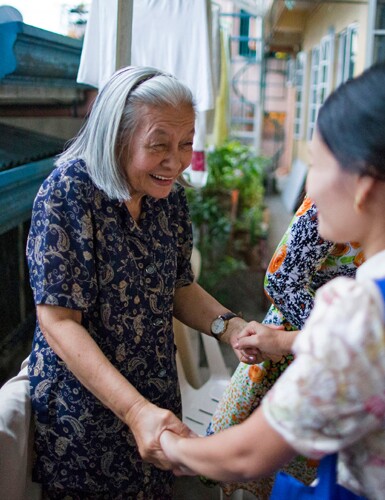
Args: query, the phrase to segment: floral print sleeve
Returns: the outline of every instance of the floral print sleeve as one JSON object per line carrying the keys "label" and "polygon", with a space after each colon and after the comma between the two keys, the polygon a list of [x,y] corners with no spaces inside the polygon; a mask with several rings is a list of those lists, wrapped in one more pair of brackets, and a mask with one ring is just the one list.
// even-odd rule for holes
{"label": "floral print sleeve", "polygon": [[[97,295],[97,282],[95,274],[94,242],[95,234],[93,235],[91,209],[87,201],[93,188],[90,180],[83,170],[74,166],[75,175],[71,180],[58,169],[43,184],[35,199],[30,233],[27,246],[27,255],[30,268],[30,278],[36,304],[45,304],[56,305],[73,309],[86,310]],[[51,186],[55,183],[54,190]]]}
{"label": "floral print sleeve", "polygon": [[[321,286],[337,276],[347,276],[354,277],[357,267],[362,259],[362,253],[358,244],[335,245],[329,241],[323,240],[318,234],[317,210],[310,198],[306,197],[296,213],[275,252],[270,262],[265,278],[265,291],[271,300],[281,316],[281,323],[288,322],[296,329],[301,329],[313,306],[315,291]],[[272,320],[275,311],[272,309],[265,320],[266,323],[277,323],[277,320]]]}
{"label": "floral print sleeve", "polygon": [[296,358],[276,383],[263,402],[264,413],[270,424],[300,453],[315,458],[343,449],[342,460],[360,485],[371,483],[364,491],[379,489],[377,479],[381,478],[381,492],[385,491],[385,481],[383,470],[385,459],[385,358],[384,354],[385,336],[383,318],[383,307],[374,283],[368,280],[361,282],[341,277],[321,288],[317,295],[314,309],[304,329],[294,344]]}

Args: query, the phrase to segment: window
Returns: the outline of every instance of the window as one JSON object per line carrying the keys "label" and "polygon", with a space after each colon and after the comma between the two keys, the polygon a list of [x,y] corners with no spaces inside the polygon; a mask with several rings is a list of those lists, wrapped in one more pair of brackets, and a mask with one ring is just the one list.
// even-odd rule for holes
{"label": "window", "polygon": [[312,49],[311,56],[310,83],[309,106],[307,139],[311,141],[319,109],[327,97],[331,90],[331,82],[333,62],[334,44],[334,37],[333,33],[331,33],[322,39],[320,45]]}
{"label": "window", "polygon": [[317,103],[318,99],[317,94],[319,75],[319,47],[312,48],[311,57],[310,80],[309,104],[308,123],[308,129],[307,136],[308,140],[311,140],[315,124],[317,112],[318,112]]}
{"label": "window", "polygon": [[294,83],[296,90],[295,112],[294,121],[294,138],[298,140],[303,138],[304,128],[304,96],[306,85],[305,86],[306,74],[306,52],[299,52],[295,62]]}
{"label": "window", "polygon": [[353,78],[354,74],[357,55],[358,28],[357,24],[352,24],[339,34],[338,41],[338,64],[337,85],[338,85],[349,79]]}
{"label": "window", "polygon": [[385,61],[385,0],[369,0],[369,18],[368,41],[368,47],[367,66],[380,61]]}
{"label": "window", "polygon": [[250,34],[250,24],[253,17],[247,12],[241,9],[240,14],[240,26],[239,49],[239,55],[250,58],[256,58],[256,51],[254,46],[255,44],[255,39],[251,39]]}
{"label": "window", "polygon": [[385,0],[378,0],[377,5],[375,18],[374,43],[374,52],[373,54],[374,58],[374,62],[385,61]]}

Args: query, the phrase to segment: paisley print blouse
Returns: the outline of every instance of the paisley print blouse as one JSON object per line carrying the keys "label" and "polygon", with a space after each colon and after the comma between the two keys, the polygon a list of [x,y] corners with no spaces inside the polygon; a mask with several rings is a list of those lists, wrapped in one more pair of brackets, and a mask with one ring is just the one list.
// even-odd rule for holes
{"label": "paisley print blouse", "polygon": [[[177,287],[188,285],[193,281],[190,259],[192,248],[192,232],[183,188],[177,185],[166,199],[143,198],[142,216],[138,224],[133,220],[124,204],[110,199],[91,182],[83,161],[72,161],[55,169],[41,187],[35,200],[27,250],[30,278],[36,304],[51,304],[81,311],[83,325],[113,365],[152,403],[180,414],[181,405],[178,385],[172,324],[174,293]],[[66,366],[48,345],[37,322],[29,368],[32,402],[36,425],[35,446],[37,455],[34,471],[34,480],[68,491],[79,491],[105,494],[117,498],[169,498],[171,475],[141,461],[132,435],[126,425],[107,409],[67,370]]]}
{"label": "paisley print blouse", "polygon": [[295,359],[276,383],[263,402],[264,413],[270,423],[299,453],[317,459],[328,453],[339,452],[338,480],[348,488],[372,500],[383,500],[385,490],[385,306],[379,290],[372,280],[385,278],[385,250],[367,260],[358,270],[356,280],[340,277],[327,284],[317,292],[313,311],[303,330],[294,343]]}

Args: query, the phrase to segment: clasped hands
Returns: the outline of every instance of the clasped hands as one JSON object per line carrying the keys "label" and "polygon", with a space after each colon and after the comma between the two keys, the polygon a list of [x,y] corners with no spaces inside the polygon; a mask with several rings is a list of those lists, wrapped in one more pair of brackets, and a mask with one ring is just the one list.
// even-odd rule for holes
{"label": "clasped hands", "polygon": [[275,362],[279,361],[283,356],[290,353],[292,344],[295,337],[298,332],[286,332],[282,335],[283,326],[270,325],[268,326],[251,320],[242,330],[231,343],[240,361],[247,364],[256,364],[268,360]]}
{"label": "clasped hands", "polygon": [[[136,440],[141,457],[145,460],[164,470],[172,470],[176,476],[187,475],[197,475],[194,471],[188,468],[182,463],[178,453],[178,442],[186,438],[199,437],[170,411],[162,409],[147,401],[142,403],[135,413],[135,417],[130,419],[130,426]],[[231,345],[238,354],[240,361],[250,364],[259,363],[267,359],[278,362],[282,356],[291,352],[291,345],[295,337],[296,332],[287,332],[282,336],[282,327],[268,326],[252,321],[245,326],[241,331],[230,340]]]}

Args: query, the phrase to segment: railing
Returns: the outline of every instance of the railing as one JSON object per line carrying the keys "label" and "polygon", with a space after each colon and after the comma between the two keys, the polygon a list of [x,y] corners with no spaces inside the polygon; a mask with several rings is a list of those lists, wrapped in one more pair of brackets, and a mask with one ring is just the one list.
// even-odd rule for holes
{"label": "railing", "polygon": [[0,85],[24,85],[66,87],[85,87],[75,82],[80,60],[82,45],[80,40],[70,38],[19,22],[0,24]]}
{"label": "railing", "polygon": [[31,217],[31,210],[33,201],[42,182],[53,169],[53,158],[49,158],[40,161],[26,164],[0,173],[0,235],[24,222]]}

